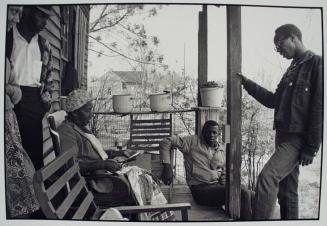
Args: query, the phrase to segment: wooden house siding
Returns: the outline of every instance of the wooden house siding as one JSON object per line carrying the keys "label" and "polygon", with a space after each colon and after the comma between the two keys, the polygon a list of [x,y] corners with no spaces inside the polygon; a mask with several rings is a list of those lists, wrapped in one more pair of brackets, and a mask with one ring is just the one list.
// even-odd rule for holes
{"label": "wooden house siding", "polygon": [[76,15],[77,15],[76,24],[76,31],[75,42],[76,46],[75,51],[76,56],[75,59],[77,59],[76,63],[77,63],[76,67],[81,88],[86,89],[87,87],[87,60],[88,54],[87,56],[88,46],[88,35],[89,17],[87,12],[86,11],[86,6],[77,6],[77,10]]}
{"label": "wooden house siding", "polygon": [[54,111],[60,109],[60,102],[59,98],[60,94],[60,56],[61,46],[60,31],[61,33],[60,24],[60,13],[59,6],[52,6],[53,10],[55,14],[55,15],[50,17],[47,23],[47,25],[45,29],[41,32],[41,36],[49,41],[52,47],[53,59],[53,72],[54,88],[52,96],[53,96],[52,105],[52,110]]}
{"label": "wooden house siding", "polygon": [[[55,15],[50,17],[47,23],[46,27],[40,34],[41,36],[49,41],[52,47],[53,61],[53,72],[54,88],[52,96],[52,111],[60,110],[61,83],[62,78],[70,75],[63,75],[63,63],[68,61],[63,54],[62,25],[61,27],[62,19],[62,12],[60,9],[61,5],[57,5],[52,7],[53,11]],[[75,51],[74,55],[75,63],[75,67],[78,73],[79,87],[86,89],[87,85],[87,75],[88,53],[88,37],[89,15],[90,7],[87,5],[71,5],[76,11],[75,24],[73,25],[75,29]]]}

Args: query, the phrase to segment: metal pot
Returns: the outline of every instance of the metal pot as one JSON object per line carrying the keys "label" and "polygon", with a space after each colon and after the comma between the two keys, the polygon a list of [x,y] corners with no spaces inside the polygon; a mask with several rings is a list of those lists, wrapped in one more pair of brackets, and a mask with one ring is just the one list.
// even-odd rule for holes
{"label": "metal pot", "polygon": [[169,92],[162,92],[164,93],[159,93],[151,94],[150,97],[150,105],[151,111],[161,112],[162,111],[166,111],[170,110],[171,98],[171,96]]}
{"label": "metal pot", "polygon": [[132,102],[132,98],[131,94],[122,94],[120,95],[113,95],[113,108],[114,112],[119,113],[127,113],[131,112],[133,107]]}

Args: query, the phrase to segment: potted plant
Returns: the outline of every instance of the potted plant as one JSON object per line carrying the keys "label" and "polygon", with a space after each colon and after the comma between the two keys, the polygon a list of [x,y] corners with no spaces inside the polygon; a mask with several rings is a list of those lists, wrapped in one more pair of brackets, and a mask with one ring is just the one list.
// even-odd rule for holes
{"label": "potted plant", "polygon": [[200,93],[202,106],[211,107],[220,107],[223,97],[224,87],[224,83],[220,82],[212,81],[208,81],[200,86]]}

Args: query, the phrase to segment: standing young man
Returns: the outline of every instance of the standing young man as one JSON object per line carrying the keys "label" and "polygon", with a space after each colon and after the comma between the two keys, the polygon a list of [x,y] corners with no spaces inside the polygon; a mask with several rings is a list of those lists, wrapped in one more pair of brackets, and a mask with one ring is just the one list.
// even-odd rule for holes
{"label": "standing young man", "polygon": [[276,130],[275,147],[275,152],[266,164],[258,177],[254,207],[254,219],[269,219],[272,215],[277,197],[280,205],[280,213],[282,219],[298,219],[298,187],[299,165],[305,166],[311,164],[320,146],[322,138],[322,90],[323,86],[322,73],[322,58],[311,51],[306,49],[302,41],[302,35],[300,30],[293,24],[286,24],[276,28],[274,40],[276,51],[286,59],[292,59],[291,64],[283,76],[274,93],[263,88],[239,73],[243,86],[247,92],[263,105],[269,108],[274,108],[274,129]]}
{"label": "standing young man", "polygon": [[21,20],[7,35],[6,56],[10,59],[17,74],[17,81],[20,86],[22,93],[22,99],[14,108],[19,126],[23,146],[29,155],[36,169],[37,170],[43,166],[43,147],[42,124],[42,119],[47,111],[49,111],[51,104],[52,82],[51,69],[52,71],[51,57],[51,50],[49,42],[42,38],[39,34],[45,27],[50,16],[53,15],[52,7],[47,5],[40,5],[38,6],[25,6]]}

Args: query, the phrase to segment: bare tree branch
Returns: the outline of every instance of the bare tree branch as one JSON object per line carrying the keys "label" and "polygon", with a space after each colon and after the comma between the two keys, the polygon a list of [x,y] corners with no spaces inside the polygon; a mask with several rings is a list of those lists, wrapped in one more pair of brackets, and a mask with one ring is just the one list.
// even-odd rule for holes
{"label": "bare tree branch", "polygon": [[165,68],[165,65],[161,64],[156,64],[151,62],[147,62],[132,58],[122,53],[121,53],[114,49],[110,47],[106,44],[98,40],[94,37],[90,35],[88,36],[93,39],[111,51],[118,54],[119,55],[127,59],[143,64],[152,65]]}
{"label": "bare tree branch", "polygon": [[116,24],[125,30],[143,39],[145,38],[140,35],[127,28],[123,25],[120,23]]}
{"label": "bare tree branch", "polygon": [[104,56],[111,57],[116,57],[120,55],[108,55],[98,51],[94,50],[90,48],[88,50],[96,53]]}
{"label": "bare tree branch", "polygon": [[102,30],[116,26],[117,24],[127,17],[129,13],[127,11],[125,14],[118,19],[113,23],[105,26],[102,26],[96,29],[94,26],[92,30],[90,28],[90,33],[92,33]]}
{"label": "bare tree branch", "polygon": [[92,23],[90,27],[90,32],[93,32],[93,30],[100,22],[103,18],[107,16],[107,14],[105,14],[106,8],[107,10],[108,5],[105,5],[103,8],[101,13],[99,17],[93,22]]}

